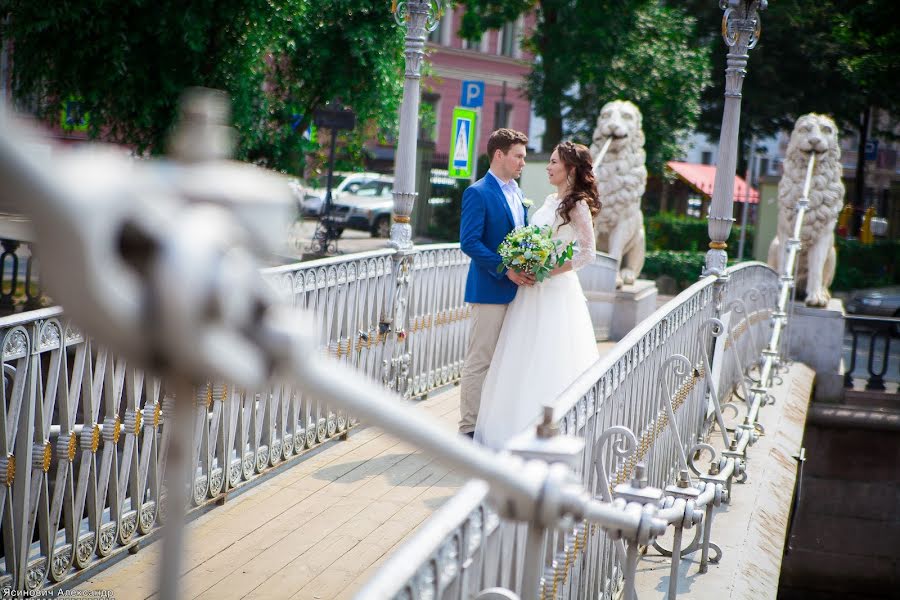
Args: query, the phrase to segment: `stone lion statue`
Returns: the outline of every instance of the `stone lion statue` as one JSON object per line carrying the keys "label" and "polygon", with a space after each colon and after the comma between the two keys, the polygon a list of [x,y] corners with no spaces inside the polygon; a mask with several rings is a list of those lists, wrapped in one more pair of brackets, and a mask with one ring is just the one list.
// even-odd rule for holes
{"label": "stone lion statue", "polygon": [[645,233],[640,205],[647,179],[645,141],[642,125],[642,116],[638,108],[632,102],[617,100],[605,104],[601,110],[593,136],[591,151],[595,158],[608,138],[612,140],[602,163],[595,169],[602,209],[593,221],[597,240],[597,249],[606,252],[619,261],[616,285],[632,284],[643,268],[645,256]]}
{"label": "stone lion statue", "polygon": [[805,301],[808,306],[825,307],[830,299],[829,287],[834,277],[836,262],[834,243],[834,232],[838,217],[843,205],[844,191],[837,126],[829,116],[811,113],[801,116],[796,122],[788,144],[782,177],[778,189],[779,214],[776,236],[769,247],[768,264],[781,273],[786,259],[785,249],[794,229],[798,201],[802,196],[809,158],[814,154],[816,159],[809,194],[809,205],[802,224],[800,236],[801,250],[798,259],[797,280],[795,284],[800,288],[805,282],[806,296]]}

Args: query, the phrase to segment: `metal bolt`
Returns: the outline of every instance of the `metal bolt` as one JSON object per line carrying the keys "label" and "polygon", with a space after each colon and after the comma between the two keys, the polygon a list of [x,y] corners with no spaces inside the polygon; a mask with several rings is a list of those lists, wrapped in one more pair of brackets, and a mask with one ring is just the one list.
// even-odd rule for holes
{"label": "metal bolt", "polygon": [[639,489],[646,487],[647,483],[646,467],[644,463],[639,463],[635,466],[634,475],[632,482],[632,487]]}
{"label": "metal bolt", "polygon": [[678,479],[676,483],[677,487],[682,488],[686,488],[690,487],[690,480],[688,471],[685,469],[680,469]]}
{"label": "metal bolt", "polygon": [[543,439],[551,438],[557,435],[559,431],[559,429],[553,418],[553,408],[549,406],[544,406],[542,422],[537,427],[536,434],[538,438]]}
{"label": "metal bolt", "polygon": [[719,463],[717,462],[712,462],[710,465],[709,471],[709,475],[718,475],[720,471]]}
{"label": "metal bolt", "polygon": [[730,441],[729,451],[736,451],[737,449],[738,440],[734,438],[733,437]]}

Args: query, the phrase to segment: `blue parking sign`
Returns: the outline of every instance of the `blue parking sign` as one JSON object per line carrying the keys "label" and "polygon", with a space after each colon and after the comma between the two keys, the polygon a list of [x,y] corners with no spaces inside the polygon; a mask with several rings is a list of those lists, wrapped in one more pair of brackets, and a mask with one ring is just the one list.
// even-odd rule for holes
{"label": "blue parking sign", "polygon": [[462,85],[460,105],[467,108],[475,108],[482,107],[484,103],[485,85],[484,81],[463,81]]}

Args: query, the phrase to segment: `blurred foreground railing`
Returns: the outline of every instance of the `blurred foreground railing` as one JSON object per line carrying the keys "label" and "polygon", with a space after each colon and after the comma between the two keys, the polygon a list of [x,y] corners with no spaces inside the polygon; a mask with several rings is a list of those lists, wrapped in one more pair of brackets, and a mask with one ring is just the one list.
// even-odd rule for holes
{"label": "blurred foreground railing", "polygon": [[[608,502],[618,497],[613,491],[636,494],[627,483],[640,470],[643,484],[659,488],[680,480],[682,494],[668,489],[657,517],[665,515],[685,526],[699,525],[698,503],[687,498],[703,495],[710,508],[704,523],[711,522],[711,507],[727,499],[732,477],[744,478],[741,452],[714,462],[717,473],[701,476],[692,463],[696,452],[712,448],[704,443],[715,424],[726,448],[737,449],[738,438],[755,436],[755,428],[727,430],[722,411],[747,414],[750,408],[720,403],[733,392],[749,401],[759,383],[760,359],[770,339],[772,315],[775,311],[780,281],[775,271],[759,263],[745,263],[728,270],[726,278],[706,277],[662,307],[610,350],[551,404],[560,435],[585,438],[584,450],[568,458],[589,493]],[[523,589],[523,573],[536,566],[526,563],[527,526],[500,519],[488,501],[487,486],[473,483],[466,486],[387,562],[359,598],[471,598],[490,588],[538,598],[611,598],[621,586],[626,557],[623,544],[612,540],[602,529],[581,520],[564,529],[548,530],[541,541],[541,586],[537,592]],[[708,528],[699,527],[682,554],[702,549],[706,563],[710,546],[718,557],[721,551],[710,541]],[[527,448],[530,431],[510,444],[513,453]],[[654,543],[660,551],[672,553]]]}
{"label": "blurred foreground railing", "polygon": [[[171,432],[166,418],[173,413],[173,395],[160,380],[150,377],[75,330],[59,307],[0,318],[4,401],[0,408],[0,513],[3,533],[0,548],[0,589],[34,589],[61,581],[115,553],[124,551],[138,539],[152,532],[165,513],[166,494],[162,486]],[[193,438],[190,448],[191,504],[196,507],[216,501],[274,467],[348,431],[355,422],[351,415],[285,384],[262,391],[242,390],[221,381],[201,387],[193,401]],[[387,367],[385,315],[393,314],[390,304],[394,281],[394,250],[384,250],[268,269],[264,273],[295,305],[314,313],[322,351],[384,384]],[[468,312],[461,299],[468,260],[455,245],[423,246],[403,257],[409,277],[411,329],[403,358],[407,395],[421,395],[458,378],[466,342]],[[14,477],[17,471],[31,477]]]}

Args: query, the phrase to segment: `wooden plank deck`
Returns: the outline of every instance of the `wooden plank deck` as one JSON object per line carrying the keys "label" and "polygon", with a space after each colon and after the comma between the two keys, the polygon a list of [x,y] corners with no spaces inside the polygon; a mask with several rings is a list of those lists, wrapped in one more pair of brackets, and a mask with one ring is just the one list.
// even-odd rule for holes
{"label": "wooden plank deck", "polygon": [[[373,427],[366,427],[287,470],[272,477],[189,523],[181,584],[183,598],[217,599],[260,598],[324,599],[350,598],[385,556],[460,487],[464,479],[418,451]],[[111,590],[117,600],[145,599],[154,596],[161,543],[157,542],[92,577],[77,589]],[[420,403],[416,408],[432,415],[450,431],[455,431],[458,417],[459,387],[454,387]]]}
{"label": "wooden plank deck", "polygon": [[[182,599],[222,600],[248,598],[261,599],[328,600],[351,598],[384,559],[465,482],[463,478],[422,453],[371,426],[351,433],[347,441],[336,443],[198,517],[188,525],[181,588]],[[141,600],[155,596],[161,544],[157,542],[88,579],[76,589],[112,591],[116,600]],[[416,409],[429,413],[451,432],[457,431],[459,387],[453,387],[417,404]],[[600,343],[601,353],[613,343]]]}

